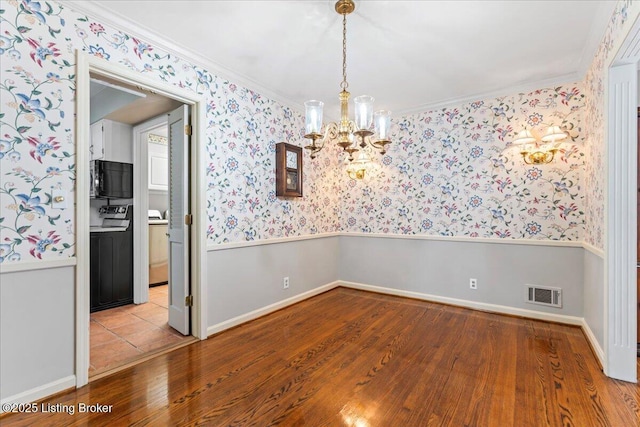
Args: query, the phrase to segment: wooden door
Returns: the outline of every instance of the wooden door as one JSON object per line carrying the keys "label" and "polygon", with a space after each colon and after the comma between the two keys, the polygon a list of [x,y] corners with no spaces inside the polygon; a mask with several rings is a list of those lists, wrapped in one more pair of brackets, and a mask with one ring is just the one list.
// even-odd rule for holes
{"label": "wooden door", "polygon": [[189,151],[190,139],[185,130],[189,122],[189,107],[185,105],[175,110],[169,114],[169,217],[168,225],[169,257],[169,325],[186,336],[190,334],[190,307],[186,301],[190,287],[190,243],[189,239],[190,229],[185,217],[190,214],[189,201]]}

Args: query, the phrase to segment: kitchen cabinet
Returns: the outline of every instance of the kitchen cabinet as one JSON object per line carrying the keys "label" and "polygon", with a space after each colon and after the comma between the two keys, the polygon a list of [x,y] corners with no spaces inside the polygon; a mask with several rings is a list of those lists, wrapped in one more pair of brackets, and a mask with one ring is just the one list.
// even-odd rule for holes
{"label": "kitchen cabinet", "polygon": [[90,160],[105,160],[126,163],[133,163],[133,130],[131,125],[110,120],[104,119],[91,125]]}
{"label": "kitchen cabinet", "polygon": [[105,232],[91,232],[90,237],[90,311],[93,312],[133,303],[133,248],[130,230],[125,231]]}

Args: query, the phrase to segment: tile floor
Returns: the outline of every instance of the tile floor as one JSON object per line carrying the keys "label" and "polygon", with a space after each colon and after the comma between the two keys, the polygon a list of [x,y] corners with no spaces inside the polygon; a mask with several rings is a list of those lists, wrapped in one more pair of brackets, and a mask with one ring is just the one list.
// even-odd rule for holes
{"label": "tile floor", "polygon": [[92,313],[90,317],[90,363],[89,376],[94,375],[131,362],[139,358],[168,347],[175,346],[193,338],[184,336],[168,326],[168,285],[150,287],[149,294],[149,302],[137,305],[133,304]]}

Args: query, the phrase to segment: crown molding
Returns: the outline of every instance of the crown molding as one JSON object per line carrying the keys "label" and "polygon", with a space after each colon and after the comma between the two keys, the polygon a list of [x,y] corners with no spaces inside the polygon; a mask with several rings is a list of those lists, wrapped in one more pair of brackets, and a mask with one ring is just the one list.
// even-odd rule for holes
{"label": "crown molding", "polygon": [[180,44],[167,39],[163,35],[156,31],[140,24],[125,16],[111,11],[93,2],[84,0],[58,0],[58,3],[64,7],[92,18],[117,30],[145,41],[156,47],[180,58],[194,65],[200,66],[210,73],[254,91],[263,96],[299,112],[304,110],[303,103],[295,102],[278,95],[275,91],[265,87],[248,77],[233,71],[223,65],[219,64]]}
{"label": "crown molding", "polygon": [[549,87],[578,82],[582,80],[578,73],[571,73],[558,76],[553,78],[518,84],[491,91],[481,92],[471,95],[454,98],[450,98],[423,104],[410,108],[398,110],[398,116],[408,116],[443,108],[460,105],[477,101],[512,95],[519,93],[525,93]]}

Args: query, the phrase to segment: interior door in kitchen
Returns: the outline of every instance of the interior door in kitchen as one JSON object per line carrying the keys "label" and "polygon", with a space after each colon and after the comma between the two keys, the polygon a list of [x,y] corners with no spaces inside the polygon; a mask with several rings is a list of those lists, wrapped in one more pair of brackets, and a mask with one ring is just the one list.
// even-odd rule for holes
{"label": "interior door in kitchen", "polygon": [[190,144],[189,107],[185,105],[169,113],[168,127],[169,141],[169,210],[168,227],[169,257],[169,325],[184,335],[190,335],[190,303],[189,299],[190,267],[190,227],[191,221],[189,197],[189,175]]}

